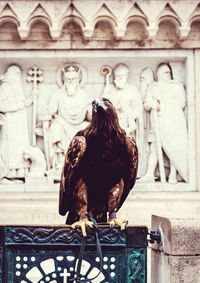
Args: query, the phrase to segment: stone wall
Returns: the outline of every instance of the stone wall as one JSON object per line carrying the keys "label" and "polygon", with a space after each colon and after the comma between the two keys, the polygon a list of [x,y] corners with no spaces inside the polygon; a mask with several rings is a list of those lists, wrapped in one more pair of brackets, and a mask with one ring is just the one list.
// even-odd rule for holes
{"label": "stone wall", "polygon": [[199,16],[200,10],[200,2],[197,0],[189,1],[185,0],[173,1],[146,0],[140,1],[122,0],[97,0],[47,1],[43,0],[39,1],[34,0],[22,1],[6,1],[2,0],[0,4],[0,21],[1,27],[0,31],[1,49],[10,49],[14,48],[21,49],[38,49],[42,48],[49,49],[103,49],[113,49],[126,48],[143,49],[160,48],[164,49],[169,48],[174,48],[178,49],[187,48],[199,48],[200,32],[199,33],[200,20]]}
{"label": "stone wall", "polygon": [[[124,63],[129,70],[129,83],[141,91],[141,73],[146,67],[150,67],[155,76],[158,64],[165,62],[171,65],[173,72],[173,78],[184,86],[186,104],[184,110],[188,133],[188,169],[188,179],[184,180],[177,172],[178,183],[172,184],[168,182],[161,184],[158,169],[156,173],[157,182],[136,183],[136,190],[153,191],[197,191],[199,186],[198,171],[200,160],[198,139],[199,131],[199,112],[198,108],[199,92],[198,63],[200,59],[199,51],[200,37],[200,1],[136,1],[104,0],[43,1],[18,1],[0,1],[0,57],[1,75],[5,74],[9,66],[16,65],[20,67],[22,83],[26,101],[30,100],[26,106],[28,125],[29,142],[32,147],[34,134],[36,140],[34,144],[41,152],[39,162],[45,162],[45,171],[51,169],[48,164],[45,137],[51,124],[46,110],[50,99],[62,86],[59,81],[62,67],[73,63],[80,67],[84,78],[81,83],[81,88],[93,98],[101,95],[105,88],[106,76],[101,73],[102,66],[108,65],[113,71],[118,63]],[[29,176],[23,184],[16,183],[11,186],[7,184],[0,184],[0,191],[57,191],[60,174],[52,175],[50,174],[35,177]],[[140,178],[148,168],[148,156],[150,151],[147,131],[145,127],[144,132],[144,148],[142,152],[144,160],[140,161]],[[36,101],[37,107],[33,108],[33,94],[34,84],[28,72],[35,66],[42,72],[41,81],[37,80],[37,97]],[[164,160],[167,179],[169,175],[170,167],[168,158],[164,155]],[[113,73],[109,79],[109,83],[113,86]],[[2,142],[2,133],[0,129],[0,146]],[[34,114],[36,118],[33,126]],[[27,168],[30,170],[31,162]]]}
{"label": "stone wall", "polygon": [[193,218],[189,219],[185,218],[166,218],[153,215],[152,218],[152,230],[157,231],[158,229],[161,233],[162,241],[160,244],[153,244],[152,248],[151,267],[151,282],[156,283],[164,283],[183,282],[192,283],[200,281],[200,274],[199,270],[200,264],[200,249],[199,251],[200,244],[199,240],[200,224],[200,220]]}

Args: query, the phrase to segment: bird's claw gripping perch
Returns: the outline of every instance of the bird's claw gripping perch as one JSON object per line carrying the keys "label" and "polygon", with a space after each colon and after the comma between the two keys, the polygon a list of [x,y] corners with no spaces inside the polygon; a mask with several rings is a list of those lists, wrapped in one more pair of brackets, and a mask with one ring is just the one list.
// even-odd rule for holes
{"label": "bird's claw gripping perch", "polygon": [[86,226],[90,226],[88,227],[93,228],[93,222],[90,221],[86,219],[82,219],[82,220],[76,222],[71,225],[71,226],[74,230],[76,227],[80,227],[82,232],[83,237],[86,237],[87,235],[86,230]]}
{"label": "bird's claw gripping perch", "polygon": [[109,219],[108,222],[110,226],[115,226],[116,225],[120,227],[122,231],[123,230],[126,228],[126,227],[128,223],[128,221],[126,220],[122,220],[122,221],[118,219],[114,218],[113,219]]}

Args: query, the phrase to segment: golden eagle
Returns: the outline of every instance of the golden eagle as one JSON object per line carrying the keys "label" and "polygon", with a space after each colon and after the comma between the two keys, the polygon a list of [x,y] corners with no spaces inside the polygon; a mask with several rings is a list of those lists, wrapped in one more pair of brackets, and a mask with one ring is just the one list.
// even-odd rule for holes
{"label": "golden eagle", "polygon": [[91,222],[88,221],[87,214],[91,214],[98,223],[107,221],[107,211],[109,215],[108,223],[119,224],[116,217],[116,213],[122,205],[135,183],[137,173],[138,161],[138,153],[136,143],[133,137],[127,136],[125,132],[120,126],[115,108],[109,100],[105,98],[98,98],[92,102],[92,119],[90,124],[83,130],[78,132],[72,140],[65,157],[65,162],[62,173],[61,180],[59,200],[59,214],[64,215],[69,211],[66,224],[71,224],[75,222],[74,228],[77,225],[81,226],[84,234],[85,225],[91,226]]}

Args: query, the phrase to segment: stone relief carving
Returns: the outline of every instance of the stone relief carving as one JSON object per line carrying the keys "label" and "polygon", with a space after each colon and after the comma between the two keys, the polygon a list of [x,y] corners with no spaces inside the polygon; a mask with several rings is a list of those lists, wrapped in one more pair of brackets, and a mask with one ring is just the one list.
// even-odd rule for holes
{"label": "stone relief carving", "polygon": [[76,64],[66,64],[61,70],[60,75],[63,83],[62,87],[51,96],[47,109],[50,116],[50,125],[48,135],[48,149],[50,166],[50,170],[53,170],[53,174],[58,170],[60,178],[60,171],[63,167],[64,157],[67,149],[71,140],[76,133],[88,125],[88,122],[91,118],[91,104],[92,100],[87,92],[83,90],[80,84],[81,76],[81,68]]}
{"label": "stone relief carving", "polygon": [[34,146],[29,146],[28,148],[24,149],[24,151],[23,155],[24,159],[29,161],[30,163],[30,172],[29,170],[28,176],[33,177],[44,177],[47,168],[46,167],[46,161],[43,153],[38,147]]}
{"label": "stone relief carving", "polygon": [[[128,82],[129,68],[125,64],[121,63],[114,67],[113,72],[113,84],[109,84],[108,79],[109,72],[106,76],[106,85],[102,94],[102,96],[106,97],[111,100],[115,107],[118,113],[119,121],[121,127],[130,135],[135,136],[138,146],[140,155],[141,157],[141,150],[143,146],[143,108],[141,96],[136,86]],[[106,67],[101,68],[105,71]],[[140,169],[139,172],[140,175]]]}
{"label": "stone relief carving", "polygon": [[32,88],[33,106],[32,123],[32,145],[35,146],[36,146],[36,120],[37,104],[38,90],[39,82],[40,84],[43,80],[43,71],[39,69],[39,67],[35,65],[29,70],[28,69],[28,74],[27,81],[31,83],[32,83]]}
{"label": "stone relief carving", "polygon": [[[144,140],[142,150],[142,157],[140,160],[141,173],[143,176],[147,168],[147,161],[149,153],[149,147],[148,138],[150,127],[150,113],[143,108],[143,122],[144,136]],[[139,88],[142,99],[143,104],[144,102],[145,95],[148,87],[154,80],[154,73],[151,67],[146,67],[141,71],[140,76],[140,86]]]}
{"label": "stone relief carving", "polygon": [[28,161],[23,159],[23,153],[24,149],[30,145],[29,140],[27,117],[26,108],[26,104],[24,91],[21,79],[21,71],[19,67],[14,64],[7,69],[6,73],[2,74],[0,78],[2,84],[0,90],[0,110],[2,119],[1,128],[0,156],[4,165],[7,170],[4,170],[4,174],[2,176],[1,183],[8,184],[11,182],[20,182],[19,178],[24,178],[28,174],[28,170],[30,166]]}
{"label": "stone relief carving", "polygon": [[147,140],[149,144],[149,153],[147,170],[145,175],[140,180],[140,182],[154,182],[155,178],[155,170],[158,163],[159,167],[159,174],[161,182],[166,182],[166,176],[165,163],[163,151],[169,162],[168,182],[172,184],[177,183],[178,179],[178,172],[180,178],[186,182],[188,181],[188,138],[186,120],[184,112],[186,105],[185,91],[182,84],[174,80],[172,70],[170,65],[166,63],[161,63],[157,69],[157,81],[153,82],[148,86],[144,100],[144,109],[148,112],[150,112]]}
{"label": "stone relief carving", "polygon": [[[35,65],[28,73],[28,80],[33,86],[30,97],[25,96],[21,76],[21,69],[15,64],[8,67],[6,72],[0,76],[1,83],[0,90],[0,184],[16,184],[29,177],[34,178],[48,176],[55,180],[60,180],[60,171],[63,165],[64,156],[71,140],[76,132],[86,127],[91,119],[91,103],[93,99],[88,91],[83,88],[87,81],[87,69],[78,63],[68,63],[60,66],[55,73],[58,87],[49,94],[49,99],[44,106],[45,110],[43,115],[36,113],[38,101],[39,84],[42,80],[42,71]],[[140,177],[139,182],[147,183],[156,181],[167,182],[173,184],[179,181],[188,183],[188,137],[185,112],[186,102],[186,95],[183,85],[173,79],[173,74],[169,64],[163,63],[158,66],[155,81],[153,68],[147,67],[141,70],[139,87],[129,82],[130,69],[125,63],[119,63],[113,68],[104,65],[101,70],[105,78],[105,84],[102,94],[95,93],[96,96],[100,95],[109,98],[116,107],[121,125],[127,133],[135,137],[138,145],[140,157],[138,177]],[[28,133],[27,106],[32,105],[30,117],[29,115],[31,133]],[[41,138],[41,144],[37,141]]]}

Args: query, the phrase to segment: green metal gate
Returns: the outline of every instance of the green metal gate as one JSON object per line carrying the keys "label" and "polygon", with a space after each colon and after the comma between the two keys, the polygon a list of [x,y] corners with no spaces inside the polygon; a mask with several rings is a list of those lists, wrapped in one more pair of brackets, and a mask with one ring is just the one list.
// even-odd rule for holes
{"label": "green metal gate", "polygon": [[[77,282],[73,280],[76,268],[82,241],[82,237],[79,229],[73,229],[68,226],[0,226],[0,277],[2,283],[58,283]],[[89,278],[87,282],[123,283],[130,282],[143,283],[147,282],[146,274],[147,264],[147,249],[148,241],[147,239],[148,231],[147,227],[127,227],[125,231],[121,231],[119,228],[106,226],[98,226],[98,236],[102,250],[102,262],[96,251],[96,242],[95,233],[91,228],[88,235],[81,267],[81,273],[84,278]],[[97,277],[89,282],[89,279]],[[102,269],[99,268],[102,263]]]}

